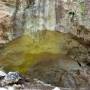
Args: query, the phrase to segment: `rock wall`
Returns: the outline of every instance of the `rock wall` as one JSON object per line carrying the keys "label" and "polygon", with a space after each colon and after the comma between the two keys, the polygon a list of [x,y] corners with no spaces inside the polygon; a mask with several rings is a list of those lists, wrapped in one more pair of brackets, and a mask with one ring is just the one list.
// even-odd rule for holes
{"label": "rock wall", "polygon": [[55,7],[55,0],[51,1],[53,0],[36,0],[34,5],[29,9],[26,11],[28,15],[25,16],[27,16],[26,21],[26,28],[29,30],[33,30],[34,31],[47,29],[50,30],[54,30],[55,20],[55,9],[54,11]]}
{"label": "rock wall", "polygon": [[[50,30],[55,30],[59,31],[66,32],[70,31],[72,29],[73,23],[78,23],[79,25],[83,25],[87,28],[89,28],[90,27],[89,22],[89,4],[88,2],[90,1],[82,0],[44,0],[46,1],[42,0],[35,0],[35,4],[30,8],[27,10],[27,14],[29,15],[25,15],[29,18],[26,19],[27,24],[26,22],[26,27],[28,30],[32,30],[34,31],[47,29]],[[72,14],[73,12],[74,14],[74,15]],[[73,22],[71,21],[72,19],[73,21]]]}
{"label": "rock wall", "polygon": [[[11,20],[12,31],[11,34],[13,34],[14,37],[17,37],[24,33],[24,30],[26,33],[31,32],[37,32],[39,30],[54,30],[62,32],[70,32],[70,31],[74,32],[74,29],[72,29],[77,27],[77,25],[82,25],[86,27],[86,28],[90,28],[90,14],[89,10],[90,6],[90,1],[88,0],[32,0],[14,0],[0,0],[0,4],[2,5],[4,4],[4,11],[9,13],[12,17],[10,18]],[[3,10],[3,8],[0,8],[0,11]]]}

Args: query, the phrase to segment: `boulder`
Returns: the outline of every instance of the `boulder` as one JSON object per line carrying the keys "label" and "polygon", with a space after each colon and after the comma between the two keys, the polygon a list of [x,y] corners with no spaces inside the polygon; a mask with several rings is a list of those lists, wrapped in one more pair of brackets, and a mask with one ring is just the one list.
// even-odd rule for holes
{"label": "boulder", "polygon": [[3,71],[0,71],[0,79],[4,78],[6,75],[7,74]]}
{"label": "boulder", "polygon": [[2,81],[2,86],[5,85],[16,83],[21,79],[21,77],[19,73],[17,72],[9,72],[4,78]]}

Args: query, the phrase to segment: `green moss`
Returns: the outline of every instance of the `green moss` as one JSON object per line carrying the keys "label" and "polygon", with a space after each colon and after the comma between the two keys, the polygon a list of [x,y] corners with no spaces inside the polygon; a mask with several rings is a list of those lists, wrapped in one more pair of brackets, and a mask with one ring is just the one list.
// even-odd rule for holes
{"label": "green moss", "polygon": [[[77,42],[72,40],[71,38],[68,34],[65,34],[57,32],[50,31],[46,31],[45,36],[43,32],[42,33],[40,32],[41,33],[37,41],[37,36],[34,41],[29,35],[23,35],[22,37],[18,38],[7,45],[6,46],[2,51],[1,55],[0,56],[0,62],[1,66],[4,66],[4,69],[8,71],[9,70],[13,70],[17,71],[15,70],[22,72],[22,73],[26,73],[30,68],[32,66],[41,60],[46,60],[50,59],[53,60],[51,59],[57,60],[57,59],[60,55],[65,54],[67,50],[63,47],[71,47],[77,45]],[[72,41],[71,43],[73,44],[69,45],[68,43],[71,39]]]}
{"label": "green moss", "polygon": [[80,3],[81,14],[84,15],[85,13],[85,3],[83,2]]}

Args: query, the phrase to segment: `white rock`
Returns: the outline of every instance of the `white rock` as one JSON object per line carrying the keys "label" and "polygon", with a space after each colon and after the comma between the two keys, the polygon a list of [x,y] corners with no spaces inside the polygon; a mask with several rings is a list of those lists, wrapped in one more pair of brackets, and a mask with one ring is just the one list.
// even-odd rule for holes
{"label": "white rock", "polygon": [[7,86],[9,87],[3,88],[5,87],[0,87],[0,90],[15,90],[15,88],[13,87]]}
{"label": "white rock", "polygon": [[56,87],[53,89],[51,90],[62,90],[60,88]]}
{"label": "white rock", "polygon": [[8,90],[15,90],[15,88],[13,87],[8,87]]}
{"label": "white rock", "polygon": [[4,71],[0,71],[0,77],[8,75],[4,72]]}
{"label": "white rock", "polygon": [[10,72],[6,75],[5,79],[6,81],[11,82],[11,83],[16,82],[20,79],[22,78],[18,75],[20,74],[16,72]]}
{"label": "white rock", "polygon": [[15,83],[19,81],[21,78],[18,72],[9,72],[4,78],[1,83],[2,86],[4,86],[11,83]]}
{"label": "white rock", "polygon": [[45,86],[50,86],[51,88],[51,84],[47,84],[42,81],[38,80],[39,79],[34,79],[36,82],[41,84]]}
{"label": "white rock", "polygon": [[0,88],[0,90],[8,90],[5,88]]}

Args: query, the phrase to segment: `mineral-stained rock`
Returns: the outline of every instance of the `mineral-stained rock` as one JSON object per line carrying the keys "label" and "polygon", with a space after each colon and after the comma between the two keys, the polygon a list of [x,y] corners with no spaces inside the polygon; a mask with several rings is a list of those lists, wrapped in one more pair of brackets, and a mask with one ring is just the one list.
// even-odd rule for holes
{"label": "mineral-stained rock", "polygon": [[[4,36],[5,32],[7,32],[9,24],[9,18],[7,14],[5,12],[1,11],[0,12],[0,36],[1,40],[4,40]],[[1,16],[1,14],[2,14],[2,15]]]}
{"label": "mineral-stained rock", "polygon": [[[89,0],[0,0],[0,43],[6,43],[6,41],[14,39],[13,38],[13,34],[17,36],[16,37],[21,35],[24,31],[28,32],[32,30],[32,32],[37,32],[37,30],[49,29],[49,30],[53,29],[53,30],[57,29],[57,31],[62,32],[68,31],[73,34],[72,35],[73,40],[74,40],[78,41],[79,45],[85,46],[85,49],[81,48],[72,48],[68,50],[70,51],[68,56],[71,57],[68,59],[61,59],[53,61],[46,61],[46,60],[41,63],[37,63],[36,65],[32,67],[30,73],[31,77],[40,79],[40,80],[44,81],[53,85],[65,87],[86,87],[90,85],[90,74],[89,70],[90,66],[90,49],[88,52],[87,48],[88,50],[90,46],[90,15]],[[16,83],[21,79],[21,78],[18,73],[14,72],[10,72],[7,74],[3,73],[5,72],[0,72],[1,76],[0,77],[5,77],[3,78],[5,79],[1,80],[2,86],[5,85]],[[29,3],[32,1],[34,3]],[[34,89],[34,84],[32,86]],[[86,4],[86,9],[85,6],[85,2]],[[81,65],[84,64],[84,67]],[[88,49],[87,47],[86,45],[88,45]],[[65,57],[67,58],[67,56],[63,56]],[[28,84],[31,85],[31,83]],[[41,87],[43,86],[41,85],[40,85]]]}
{"label": "mineral-stained rock", "polygon": [[8,43],[6,42],[8,41],[10,36],[8,36],[7,32],[10,32],[11,30],[11,21],[10,23],[11,18],[11,14],[8,10],[9,8],[4,5],[3,4],[0,8],[0,44],[4,43]]}

